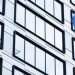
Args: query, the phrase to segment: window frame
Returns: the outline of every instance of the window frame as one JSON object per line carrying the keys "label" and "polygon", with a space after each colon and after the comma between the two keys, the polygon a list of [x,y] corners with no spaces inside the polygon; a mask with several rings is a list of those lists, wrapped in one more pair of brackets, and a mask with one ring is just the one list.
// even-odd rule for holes
{"label": "window frame", "polygon": [[73,75],[75,75],[75,67],[73,67]]}
{"label": "window frame", "polygon": [[61,4],[61,9],[62,7],[61,12],[61,20],[60,20],[51,14],[47,11],[45,10],[41,7],[33,2],[34,1],[29,0],[28,1],[39,8],[46,13],[51,16],[58,21],[63,24],[64,24],[64,5],[61,1],[57,0],[54,1],[59,2],[57,3]]}
{"label": "window frame", "polygon": [[[65,38],[64,40],[65,36],[65,32],[61,29],[52,23],[48,20],[46,19],[42,16],[30,8],[19,1],[17,0],[15,0],[15,6],[14,10],[15,8],[14,13],[14,23],[15,23],[21,27],[29,32],[42,40],[53,47],[59,51],[63,53],[65,53]],[[61,32],[62,32],[62,46],[63,44],[62,48],[64,49],[61,50],[47,41],[39,36],[39,35],[36,34],[30,30],[23,26],[19,23],[16,21],[16,7],[17,3],[23,7],[27,10],[34,14],[47,23]]]}
{"label": "window frame", "polygon": [[14,65],[12,67],[12,75],[16,75],[14,74],[15,70],[15,69],[25,74],[30,75],[32,74],[30,74],[24,70],[23,70],[20,68]]}
{"label": "window frame", "polygon": [[2,75],[2,68],[3,60],[4,59],[0,58],[0,75]]}
{"label": "window frame", "polygon": [[70,0],[70,3],[75,6],[75,4],[71,1],[73,0]]}
{"label": "window frame", "polygon": [[74,55],[75,57],[74,52],[74,44],[75,38],[73,36],[72,38],[72,56],[73,60],[75,60]]}
{"label": "window frame", "polygon": [[0,49],[3,49],[4,39],[4,22],[3,24],[0,20],[1,30],[1,44]]}
{"label": "window frame", "polygon": [[13,40],[13,57],[14,57],[28,65],[38,71],[43,74],[47,75],[49,75],[39,69],[30,64],[24,60],[23,60],[17,56],[15,54],[15,36],[17,35],[24,39],[28,40],[26,41],[31,41],[29,42],[35,45],[39,46],[39,45],[30,40],[29,39],[18,32],[16,31],[14,31]]}
{"label": "window frame", "polygon": [[[18,35],[19,36],[30,43],[39,48],[43,51],[55,58],[63,63],[63,72],[64,70],[63,75],[66,75],[66,62],[62,59],[55,55],[49,51],[45,49],[36,43],[25,36],[24,36],[18,32],[16,31],[14,31],[13,42],[13,57],[14,57],[23,62],[35,69],[42,73],[46,75],[49,75],[47,74],[34,66],[30,64],[24,60],[23,60],[17,56],[15,54],[15,36]],[[46,60],[45,61],[46,63]],[[46,64],[45,63],[45,65],[46,65]]]}
{"label": "window frame", "polygon": [[2,12],[0,12],[1,15],[5,15],[5,6],[6,0],[3,0],[2,7]]}
{"label": "window frame", "polygon": [[72,19],[72,13],[75,13],[75,11],[73,10],[70,11],[71,15],[71,29],[74,33],[75,31],[74,29],[73,31]]}

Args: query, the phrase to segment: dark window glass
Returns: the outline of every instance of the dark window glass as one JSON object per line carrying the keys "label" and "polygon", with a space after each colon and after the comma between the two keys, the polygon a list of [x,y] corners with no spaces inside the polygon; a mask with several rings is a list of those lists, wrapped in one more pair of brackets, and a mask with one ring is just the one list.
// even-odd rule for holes
{"label": "dark window glass", "polygon": [[2,75],[2,64],[3,60],[4,59],[0,58],[0,75]]}
{"label": "dark window glass", "polygon": [[4,35],[4,23],[0,22],[0,49],[3,49],[3,45]]}
{"label": "dark window glass", "polygon": [[75,75],[75,66],[73,69],[73,75]]}
{"label": "dark window glass", "polygon": [[4,15],[5,13],[5,0],[0,0],[0,14]]}
{"label": "dark window glass", "polygon": [[71,10],[71,27],[72,31],[75,31],[75,11]]}
{"label": "dark window glass", "polygon": [[73,54],[73,58],[75,61],[75,38],[72,38],[72,54],[73,52],[72,56]]}

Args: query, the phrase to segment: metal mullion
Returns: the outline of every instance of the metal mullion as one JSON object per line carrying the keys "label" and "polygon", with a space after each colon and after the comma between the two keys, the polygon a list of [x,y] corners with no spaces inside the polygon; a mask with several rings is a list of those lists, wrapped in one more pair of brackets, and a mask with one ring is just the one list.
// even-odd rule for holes
{"label": "metal mullion", "polygon": [[[26,41],[24,39],[24,61],[25,59],[25,47]],[[25,21],[24,25],[26,28],[26,8],[25,11]]]}

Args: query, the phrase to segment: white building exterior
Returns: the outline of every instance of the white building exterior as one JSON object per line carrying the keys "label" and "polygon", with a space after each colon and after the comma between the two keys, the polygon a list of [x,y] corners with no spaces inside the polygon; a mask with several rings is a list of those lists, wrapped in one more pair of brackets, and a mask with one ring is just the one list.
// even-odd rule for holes
{"label": "white building exterior", "polygon": [[[1,1],[0,4],[0,33],[1,31],[0,38],[0,58],[1,56],[0,62],[0,66],[2,69],[0,68],[0,75],[74,75],[75,60],[75,47],[74,43],[75,33],[72,29],[71,21],[71,10],[75,11],[75,5],[74,7],[75,1],[75,0],[69,1],[71,0],[0,0]],[[1,2],[4,1],[4,3]]]}

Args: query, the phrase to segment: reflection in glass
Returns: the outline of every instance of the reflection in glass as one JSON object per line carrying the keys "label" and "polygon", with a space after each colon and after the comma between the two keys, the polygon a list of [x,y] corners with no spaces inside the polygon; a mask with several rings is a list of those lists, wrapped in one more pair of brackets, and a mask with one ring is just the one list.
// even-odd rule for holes
{"label": "reflection in glass", "polygon": [[45,71],[45,52],[40,49],[36,47],[36,67],[42,70],[43,71]]}
{"label": "reflection in glass", "polygon": [[56,75],[63,75],[63,63],[58,60],[56,60]]}
{"label": "reflection in glass", "polygon": [[25,8],[18,4],[15,6],[17,6],[16,11],[16,21],[20,24],[24,26],[25,24]]}
{"label": "reflection in glass", "polygon": [[27,28],[33,32],[35,32],[35,15],[29,11],[27,9],[26,11],[26,28]]}
{"label": "reflection in glass", "polygon": [[51,55],[46,54],[46,71],[48,75],[55,75],[55,66],[54,57],[50,56]]}
{"label": "reflection in glass", "polygon": [[72,23],[72,27],[74,31],[75,29],[75,12],[72,12],[72,17],[71,19]]}
{"label": "reflection in glass", "polygon": [[44,0],[36,0],[36,4],[43,8],[44,10]]}
{"label": "reflection in glass", "polygon": [[54,27],[53,27],[46,23],[46,40],[49,42],[54,45]]}
{"label": "reflection in glass", "polygon": [[25,60],[29,63],[33,65],[34,65],[35,53],[35,46],[30,43],[26,41],[25,42]]}
{"label": "reflection in glass", "polygon": [[60,21],[61,19],[61,15],[62,17],[61,12],[62,14],[61,9],[62,9],[60,4],[58,2],[54,1],[54,3],[55,7],[54,5],[55,11],[55,17],[57,17]]}
{"label": "reflection in glass", "polygon": [[20,37],[16,35],[16,42],[15,40],[16,44],[15,42],[15,47],[16,51],[15,49],[15,55],[19,57],[24,60],[24,39],[23,39]]}
{"label": "reflection in glass", "polygon": [[53,16],[53,4],[54,0],[46,0],[45,3],[45,7],[47,12],[51,13]]}
{"label": "reflection in glass", "polygon": [[3,0],[0,0],[0,12],[2,12],[2,10]]}
{"label": "reflection in glass", "polygon": [[74,60],[75,58],[75,41],[73,41],[74,43]]}
{"label": "reflection in glass", "polygon": [[45,30],[44,25],[44,21],[38,17],[36,17],[36,34],[43,38],[45,38],[45,31],[44,28]]}
{"label": "reflection in glass", "polygon": [[62,32],[58,31],[60,30],[55,29],[55,46],[61,50],[62,50],[62,41],[63,43],[62,38]]}

